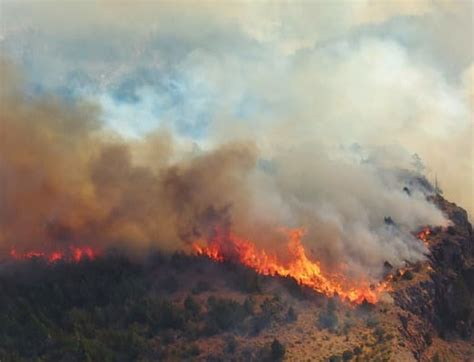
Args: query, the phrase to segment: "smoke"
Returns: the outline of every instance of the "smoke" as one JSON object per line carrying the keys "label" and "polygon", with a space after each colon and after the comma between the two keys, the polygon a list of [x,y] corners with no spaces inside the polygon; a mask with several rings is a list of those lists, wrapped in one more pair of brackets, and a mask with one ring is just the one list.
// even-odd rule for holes
{"label": "smoke", "polygon": [[148,248],[156,243],[161,247],[177,249],[183,247],[180,243],[210,208],[220,209],[226,207],[246,193],[244,184],[246,175],[255,164],[255,148],[246,144],[232,144],[204,154],[185,150],[172,150],[177,146],[165,131],[152,135],[139,142],[126,142],[117,135],[99,128],[98,108],[90,104],[67,104],[50,97],[29,99],[21,93],[19,84],[10,75],[13,70],[2,63],[2,102],[0,160],[1,207],[0,212],[0,244],[5,251],[13,246],[46,248],[69,243],[90,243],[102,246],[121,245],[135,249]]}
{"label": "smoke", "polygon": [[170,129],[175,143],[179,137],[193,137],[216,146],[223,142],[253,138],[263,158],[274,158],[274,144],[289,147],[291,142],[313,142],[314,138],[331,154],[327,147],[356,144],[397,148],[392,154],[409,155],[401,162],[388,161],[406,169],[411,154],[417,153],[426,166],[425,173],[432,181],[436,175],[447,197],[473,213],[472,69],[473,65],[472,28],[472,2],[399,1],[375,3],[371,1],[295,3],[266,1],[241,4],[137,2],[89,1],[45,4],[30,2],[7,2],[2,5],[2,26],[0,30],[0,48],[28,73],[26,81],[33,90],[57,92],[65,97],[87,98],[100,103],[106,124],[124,134],[139,138],[159,127]]}
{"label": "smoke", "polygon": [[52,96],[32,96],[24,93],[21,77],[5,62],[1,63],[2,76],[0,134],[0,249],[4,255],[12,248],[50,250],[70,245],[92,245],[97,248],[120,247],[135,253],[143,253],[156,248],[163,250],[188,250],[189,243],[209,236],[215,227],[224,227],[268,250],[279,250],[285,241],[280,228],[301,227],[306,231],[302,241],[313,257],[327,267],[346,266],[346,273],[377,278],[384,260],[400,266],[405,260],[414,261],[423,259],[427,250],[411,233],[424,225],[446,225],[447,221],[439,210],[425,199],[431,188],[421,186],[420,175],[413,170],[399,170],[400,158],[410,160],[410,155],[389,147],[367,148],[358,145],[330,148],[324,140],[283,141],[273,125],[262,126],[254,135],[239,132],[231,140],[232,126],[215,134],[212,142],[204,147],[181,140],[171,129],[160,129],[139,140],[127,140],[105,127],[100,120],[100,107],[91,103],[62,101]]}

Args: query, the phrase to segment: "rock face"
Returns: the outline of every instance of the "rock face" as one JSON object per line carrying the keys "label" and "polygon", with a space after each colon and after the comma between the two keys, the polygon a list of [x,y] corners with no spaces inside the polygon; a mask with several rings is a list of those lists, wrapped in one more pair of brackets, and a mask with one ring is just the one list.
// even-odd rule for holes
{"label": "rock face", "polygon": [[431,263],[434,270],[432,277],[435,287],[434,309],[437,317],[435,325],[441,334],[455,332],[464,339],[473,336],[474,324],[474,242],[471,223],[470,225],[466,211],[438,196],[433,200],[454,223],[445,230],[435,230],[430,246],[431,254]]}
{"label": "rock face", "polygon": [[[447,228],[433,228],[428,238],[430,253],[428,261],[412,268],[419,276],[396,290],[393,295],[396,304],[402,309],[419,318],[422,324],[420,328],[424,330],[425,335],[417,349],[422,350],[430,344],[431,334],[436,331],[441,338],[456,338],[469,339],[474,336],[474,239],[472,229],[466,211],[438,195],[431,199],[444,213],[452,221],[452,225]],[[409,334],[414,339],[407,327],[402,333]]]}

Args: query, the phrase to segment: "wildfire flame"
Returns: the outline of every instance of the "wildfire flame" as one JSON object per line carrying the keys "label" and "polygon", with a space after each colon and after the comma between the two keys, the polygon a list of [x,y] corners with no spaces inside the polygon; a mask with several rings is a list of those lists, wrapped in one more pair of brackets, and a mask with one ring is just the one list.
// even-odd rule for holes
{"label": "wildfire flame", "polygon": [[20,253],[14,247],[10,251],[10,257],[16,260],[26,260],[34,258],[39,258],[47,260],[50,263],[54,263],[60,261],[67,261],[76,263],[86,259],[92,260],[96,258],[97,254],[98,253],[88,246],[84,246],[76,247],[71,246],[69,249],[62,250],[56,250],[51,252],[31,251]]}
{"label": "wildfire flame", "polygon": [[371,303],[377,303],[382,292],[390,290],[388,282],[383,281],[373,286],[366,280],[352,281],[339,274],[331,274],[323,272],[319,263],[308,258],[305,249],[301,243],[301,239],[304,233],[302,229],[289,229],[288,234],[289,239],[287,245],[289,260],[285,263],[280,261],[277,256],[258,248],[254,243],[231,234],[225,235],[217,229],[214,237],[207,241],[198,240],[193,245],[193,249],[198,255],[202,255],[219,262],[230,259],[235,259],[240,263],[263,275],[290,277],[296,280],[299,284],[329,296],[337,295],[345,300],[356,303],[361,303],[365,300]]}
{"label": "wildfire flame", "polygon": [[417,233],[417,238],[419,239],[427,246],[429,245],[429,241],[428,238],[431,233],[431,231],[429,227],[426,227],[421,230],[421,231]]}

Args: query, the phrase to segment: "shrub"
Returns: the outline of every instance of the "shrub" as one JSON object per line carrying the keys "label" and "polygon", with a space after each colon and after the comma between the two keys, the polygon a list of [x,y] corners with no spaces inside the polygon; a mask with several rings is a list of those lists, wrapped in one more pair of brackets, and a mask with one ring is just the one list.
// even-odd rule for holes
{"label": "shrub", "polygon": [[408,328],[408,317],[400,314],[399,317],[402,325],[405,330]]}
{"label": "shrub", "polygon": [[334,299],[329,299],[327,303],[326,308],[329,314],[330,313],[334,313],[336,310],[336,303]]}
{"label": "shrub", "polygon": [[243,306],[247,314],[252,315],[254,314],[255,310],[255,303],[256,305],[255,299],[251,296],[250,296],[245,299]]}
{"label": "shrub", "polygon": [[452,226],[448,226],[447,231],[449,235],[455,235],[456,233],[456,229]]}
{"label": "shrub", "polygon": [[177,279],[172,275],[170,275],[162,280],[160,284],[161,289],[162,289],[168,292],[168,293],[172,293],[176,292],[179,288],[179,283]]}
{"label": "shrub", "polygon": [[359,315],[364,315],[364,314],[372,312],[375,308],[374,304],[370,303],[365,299],[364,299],[362,303],[357,307],[357,311]]}
{"label": "shrub", "polygon": [[336,329],[339,323],[337,315],[333,312],[321,312],[319,315],[318,320],[318,324],[321,329],[337,330]]}
{"label": "shrub", "polygon": [[277,297],[271,298],[273,299],[266,298],[261,305],[261,309],[263,314],[265,314],[269,316],[274,316],[278,314],[281,309],[281,305],[279,300]]}
{"label": "shrub", "polygon": [[184,306],[187,312],[188,312],[194,317],[198,316],[201,310],[201,306],[192,296],[188,295],[184,301]]}
{"label": "shrub", "polygon": [[225,349],[226,352],[231,354],[235,353],[236,350],[238,345],[237,341],[233,335],[232,335],[228,337]]}
{"label": "shrub", "polygon": [[200,282],[199,280],[193,288],[192,291],[193,294],[198,294],[211,290],[211,287],[209,283],[201,280]]}
{"label": "shrub", "polygon": [[195,357],[199,356],[201,352],[199,348],[196,344],[194,344],[194,343],[190,345],[187,351],[187,355],[191,357]]}
{"label": "shrub", "polygon": [[209,307],[208,316],[211,322],[216,325],[219,329],[223,330],[227,330],[233,327],[243,320],[246,315],[244,308],[237,301],[221,298],[209,298],[208,303]]}
{"label": "shrub", "polygon": [[367,327],[372,328],[377,327],[380,323],[380,322],[376,316],[370,316],[367,318],[366,325]]}
{"label": "shrub", "polygon": [[184,269],[189,265],[190,257],[184,253],[182,252],[176,252],[172,255],[170,263],[173,268],[179,271],[183,270]]}
{"label": "shrub", "polygon": [[160,308],[158,318],[158,323],[159,327],[165,328],[181,329],[184,324],[184,317],[182,311],[170,302],[166,300],[160,304]]}
{"label": "shrub", "polygon": [[262,313],[258,315],[253,318],[253,333],[256,334],[260,333],[263,329],[269,326],[274,319],[278,317],[282,307],[281,303],[278,297],[271,298],[273,299],[266,298],[261,305]]}
{"label": "shrub", "polygon": [[355,347],[353,351],[354,355],[359,356],[361,353],[362,355],[362,347],[358,346],[356,347]]}
{"label": "shrub", "polygon": [[237,284],[238,289],[246,293],[261,293],[262,289],[261,287],[260,276],[256,273],[250,270],[244,270],[238,275]]}
{"label": "shrub", "polygon": [[352,320],[348,319],[344,321],[343,332],[345,335],[349,335],[348,334],[353,326],[354,326],[354,322]]}
{"label": "shrub", "polygon": [[285,347],[279,340],[275,338],[271,345],[271,354],[272,360],[277,361],[278,361],[282,360],[286,352],[286,348]]}
{"label": "shrub", "polygon": [[403,274],[402,279],[405,280],[412,280],[414,277],[414,275],[412,271],[408,270]]}
{"label": "shrub", "polygon": [[353,352],[349,350],[347,350],[343,352],[342,357],[343,361],[348,361],[352,359],[353,357]]}
{"label": "shrub", "polygon": [[383,328],[379,326],[377,327],[376,327],[374,331],[374,335],[376,336],[378,341],[381,342],[383,341],[385,336],[385,332]]}
{"label": "shrub", "polygon": [[290,306],[287,312],[287,321],[291,323],[296,321],[298,316],[297,315],[297,314],[293,307]]}

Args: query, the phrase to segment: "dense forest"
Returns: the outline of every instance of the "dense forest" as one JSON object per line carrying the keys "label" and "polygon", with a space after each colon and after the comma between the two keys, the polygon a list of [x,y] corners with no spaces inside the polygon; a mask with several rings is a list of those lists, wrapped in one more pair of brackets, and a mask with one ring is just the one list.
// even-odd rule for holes
{"label": "dense forest", "polygon": [[[239,286],[250,293],[243,303],[211,295],[203,306],[194,296],[213,288],[206,281],[197,281],[181,303],[171,300],[180,287],[176,274],[191,261],[199,270],[200,264],[206,261],[176,253],[171,259],[156,255],[145,262],[138,262],[119,255],[111,255],[77,263],[62,262],[50,264],[39,258],[4,267],[0,279],[0,360],[110,361],[151,360],[170,358],[186,359],[198,356],[201,350],[192,342],[201,336],[211,336],[222,332],[240,328],[240,332],[258,334],[280,311],[282,306],[278,298],[266,299],[262,305],[260,313],[255,313],[255,300],[250,294],[259,290],[258,276],[243,271],[244,277]],[[284,346],[276,340],[260,352],[262,359],[277,360],[282,358],[285,352]],[[227,351],[232,352],[235,342],[231,337],[228,342]],[[294,310],[289,309],[289,320],[296,318]]]}

